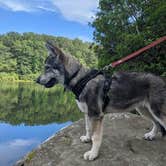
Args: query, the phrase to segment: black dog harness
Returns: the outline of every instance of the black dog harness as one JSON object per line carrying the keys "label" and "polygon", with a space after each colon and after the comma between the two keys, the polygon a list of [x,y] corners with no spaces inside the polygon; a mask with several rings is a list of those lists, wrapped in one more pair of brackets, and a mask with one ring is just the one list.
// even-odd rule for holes
{"label": "black dog harness", "polygon": [[[104,83],[103,92],[104,96],[103,97],[104,104],[103,106],[103,110],[105,109],[109,102],[108,92],[111,84],[111,77],[105,74],[103,71],[94,69],[95,70],[92,70],[88,73],[82,78],[78,81],[76,85],[72,86],[69,87],[69,88],[75,95],[75,97],[78,101],[79,99],[79,97],[82,91],[88,82],[99,75],[104,75],[105,79]],[[78,74],[79,70],[77,71],[72,75],[70,79],[69,78],[65,81],[66,85],[69,85],[70,81]]]}
{"label": "black dog harness", "polygon": [[97,76],[101,74],[103,75],[102,71],[96,70],[92,70],[88,73],[82,78],[77,82],[77,84],[72,87],[71,88],[72,92],[74,93],[77,100],[79,100],[79,97],[86,84],[91,80]]}

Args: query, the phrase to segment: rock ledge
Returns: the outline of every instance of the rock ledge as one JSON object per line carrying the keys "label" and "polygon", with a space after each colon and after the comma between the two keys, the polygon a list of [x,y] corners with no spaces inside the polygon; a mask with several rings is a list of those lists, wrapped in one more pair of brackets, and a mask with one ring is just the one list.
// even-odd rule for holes
{"label": "rock ledge", "polygon": [[15,166],[88,166],[151,166],[166,166],[166,140],[159,135],[158,135],[154,141],[147,141],[143,139],[143,135],[151,128],[151,124],[146,121],[139,116],[127,113],[125,114],[109,114],[105,116],[104,125],[104,135],[99,157],[94,161],[85,161],[83,158],[83,154],[90,149],[91,145],[89,144],[85,144],[80,142],[79,137],[85,132],[84,126],[84,122],[85,121],[81,120],[62,130],[55,135],[51,137],[42,144],[36,149],[28,154],[21,160],[16,163]]}

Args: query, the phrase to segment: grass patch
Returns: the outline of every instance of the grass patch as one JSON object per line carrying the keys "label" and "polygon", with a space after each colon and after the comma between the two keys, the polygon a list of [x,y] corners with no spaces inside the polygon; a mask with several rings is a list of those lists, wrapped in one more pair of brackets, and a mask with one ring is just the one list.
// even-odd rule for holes
{"label": "grass patch", "polygon": [[29,163],[34,157],[36,153],[37,152],[33,151],[29,153],[26,158],[26,162]]}

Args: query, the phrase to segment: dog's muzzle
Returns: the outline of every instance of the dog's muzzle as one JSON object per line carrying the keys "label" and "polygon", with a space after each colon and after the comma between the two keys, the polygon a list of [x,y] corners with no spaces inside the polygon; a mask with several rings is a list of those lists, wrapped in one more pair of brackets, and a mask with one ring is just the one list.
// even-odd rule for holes
{"label": "dog's muzzle", "polygon": [[54,86],[57,82],[58,81],[54,78],[50,78],[52,79],[46,83],[48,84],[43,85],[47,88],[50,88]]}
{"label": "dog's muzzle", "polygon": [[36,83],[43,85],[47,88],[50,88],[54,86],[57,82],[56,78],[51,78],[48,82],[44,83],[42,83],[41,78],[41,76],[39,76],[36,81]]}

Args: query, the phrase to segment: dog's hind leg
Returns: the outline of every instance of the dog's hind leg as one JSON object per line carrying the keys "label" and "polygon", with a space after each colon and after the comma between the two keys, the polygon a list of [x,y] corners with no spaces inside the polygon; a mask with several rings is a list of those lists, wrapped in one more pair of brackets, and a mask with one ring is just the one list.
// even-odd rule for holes
{"label": "dog's hind leg", "polygon": [[81,136],[80,138],[81,142],[87,143],[91,141],[91,131],[92,133],[91,129],[92,131],[92,126],[91,122],[87,113],[85,113],[85,123],[86,135]]}
{"label": "dog's hind leg", "polygon": [[166,134],[166,125],[164,121],[161,117],[161,114],[158,109],[154,109],[159,107],[156,106],[158,105],[153,105],[153,106],[149,104],[145,105],[147,106],[149,112],[154,119],[156,123],[157,121],[157,123],[160,128],[160,130],[162,134],[162,136],[165,136]]}
{"label": "dog's hind leg", "polygon": [[103,133],[103,118],[99,118],[101,119],[91,119],[92,127],[92,146],[91,150],[85,153],[84,155],[84,159],[87,160],[93,160],[98,157],[99,150],[101,145]]}
{"label": "dog's hind leg", "polygon": [[163,137],[166,136],[166,130],[163,126],[159,124],[161,133]]}
{"label": "dog's hind leg", "polygon": [[146,119],[151,121],[153,125],[152,130],[149,132],[144,134],[144,138],[147,140],[151,140],[149,141],[153,140],[158,132],[159,126],[158,121],[157,123],[151,114],[150,114],[147,108],[142,106],[143,107],[140,107],[136,108],[137,111],[140,115]]}
{"label": "dog's hind leg", "polygon": [[146,140],[150,140],[150,141],[154,139],[158,131],[158,127],[159,128],[157,123],[153,121],[152,120],[153,126],[152,130],[144,135],[144,137]]}

